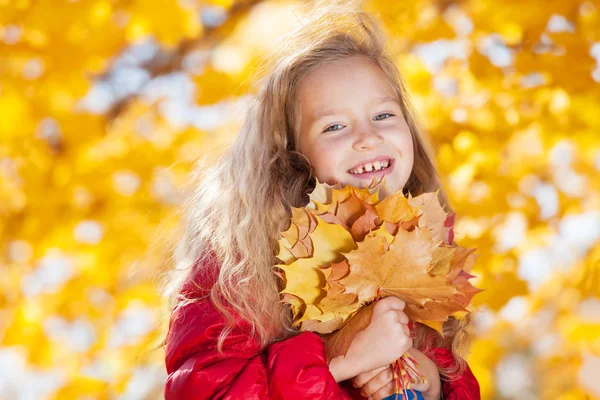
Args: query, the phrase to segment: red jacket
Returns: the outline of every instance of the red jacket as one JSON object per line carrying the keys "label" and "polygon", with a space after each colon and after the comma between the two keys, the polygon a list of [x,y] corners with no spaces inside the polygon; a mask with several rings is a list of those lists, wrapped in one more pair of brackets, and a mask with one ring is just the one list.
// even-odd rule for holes
{"label": "red jacket", "polygon": [[[178,307],[171,317],[166,348],[166,367],[168,375],[164,393],[166,400],[237,399],[332,399],[340,400],[364,399],[348,380],[339,385],[329,371],[322,339],[316,333],[304,332],[280,342],[272,344],[262,351],[256,338],[249,334],[249,325],[241,320],[224,342],[224,354],[218,354],[216,348],[217,338],[224,325],[224,319],[208,299]],[[443,399],[448,400],[480,400],[479,384],[468,367],[466,372],[453,382],[442,382]],[[450,351],[440,348],[428,355],[440,366],[449,367],[454,361]],[[184,284],[182,292],[192,296],[198,290],[194,284]]]}

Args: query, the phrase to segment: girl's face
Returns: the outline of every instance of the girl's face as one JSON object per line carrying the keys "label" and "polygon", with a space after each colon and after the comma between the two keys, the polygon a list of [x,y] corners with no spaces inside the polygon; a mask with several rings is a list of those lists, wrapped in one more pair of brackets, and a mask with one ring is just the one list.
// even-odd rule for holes
{"label": "girl's face", "polygon": [[297,99],[301,121],[297,149],[311,161],[317,178],[322,182],[348,184],[362,188],[366,187],[376,176],[379,180],[384,174],[388,183],[395,191],[403,188],[409,178],[413,165],[413,145],[410,131],[399,104],[395,99],[392,87],[384,72],[375,63],[365,56],[353,56],[320,66],[307,75],[300,85]]}

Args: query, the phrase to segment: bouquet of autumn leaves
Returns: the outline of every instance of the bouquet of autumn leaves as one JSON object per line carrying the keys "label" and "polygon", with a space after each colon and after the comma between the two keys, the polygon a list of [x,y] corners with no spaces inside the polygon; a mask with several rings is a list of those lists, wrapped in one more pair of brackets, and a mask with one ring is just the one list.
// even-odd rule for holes
{"label": "bouquet of autumn leaves", "polygon": [[[404,311],[412,322],[422,323],[436,330],[443,336],[442,324],[451,316],[461,319],[469,312],[466,308],[475,294],[481,291],[470,284],[470,272],[476,256],[473,249],[468,249],[455,245],[453,238],[454,214],[447,215],[438,199],[438,192],[423,193],[415,197],[404,195],[401,190],[385,196],[390,190],[382,179],[362,189],[351,186],[337,188],[318,182],[308,205],[302,208],[292,208],[291,226],[281,235],[278,258],[282,262],[273,270],[283,279],[282,301],[290,305],[293,313],[293,325],[304,331],[312,331],[323,335],[328,360],[345,354],[355,334],[366,328],[370,321],[374,302],[386,296],[397,296],[406,302]],[[406,353],[393,366],[396,383],[396,393],[405,393],[411,384],[426,378],[417,371],[418,364]]]}

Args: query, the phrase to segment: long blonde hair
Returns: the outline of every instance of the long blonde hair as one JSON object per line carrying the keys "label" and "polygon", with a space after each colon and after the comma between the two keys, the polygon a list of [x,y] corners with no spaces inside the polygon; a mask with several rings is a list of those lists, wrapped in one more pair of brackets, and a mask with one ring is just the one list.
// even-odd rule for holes
{"label": "long blonde hair", "polygon": [[[297,333],[290,325],[290,314],[280,301],[280,288],[272,269],[277,260],[279,234],[289,226],[291,207],[305,206],[315,182],[309,161],[296,151],[295,139],[298,128],[295,96],[303,77],[320,65],[352,55],[366,55],[385,72],[401,106],[412,135],[414,148],[414,168],[403,192],[415,194],[439,190],[441,204],[448,204],[429,146],[409,101],[402,78],[384,46],[384,34],[376,19],[358,7],[334,5],[318,8],[294,30],[278,40],[275,52],[268,56],[259,72],[263,75],[240,132],[229,150],[211,165],[198,164],[194,191],[186,203],[181,238],[175,250],[177,269],[185,272],[180,276],[174,276],[172,304],[176,307],[189,302],[198,301],[198,297],[186,298],[179,291],[183,283],[193,281],[195,276],[210,273],[210,256],[218,260],[219,269],[215,284],[206,290],[206,294],[226,319],[226,327],[221,333],[218,344],[219,350],[235,322],[234,313],[249,324],[263,346]],[[415,324],[413,343],[421,352],[433,347],[445,347],[452,350],[457,361],[453,368],[439,370],[447,379],[464,371],[464,362],[460,355],[467,345],[468,316],[463,322],[452,318],[444,325],[445,339],[425,325]]]}

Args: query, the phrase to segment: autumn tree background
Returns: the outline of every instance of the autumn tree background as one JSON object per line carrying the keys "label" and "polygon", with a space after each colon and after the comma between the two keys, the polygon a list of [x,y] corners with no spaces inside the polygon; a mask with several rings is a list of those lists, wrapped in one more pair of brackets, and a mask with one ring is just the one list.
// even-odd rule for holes
{"label": "autumn tree background", "polygon": [[[179,210],[193,163],[203,155],[221,152],[235,135],[250,95],[250,82],[259,59],[270,49],[275,38],[295,24],[311,3],[290,1],[102,0],[0,0],[0,399],[160,399],[166,375],[163,350],[149,350],[163,332],[166,301],[158,276],[172,268],[168,250],[174,243]],[[370,0],[363,6],[380,16],[399,55],[396,59],[424,125],[435,143],[439,168],[457,216],[456,242],[479,249],[472,284],[488,290],[474,297],[474,339],[467,361],[478,378],[484,399],[600,399],[600,2],[567,0],[411,0]]]}

